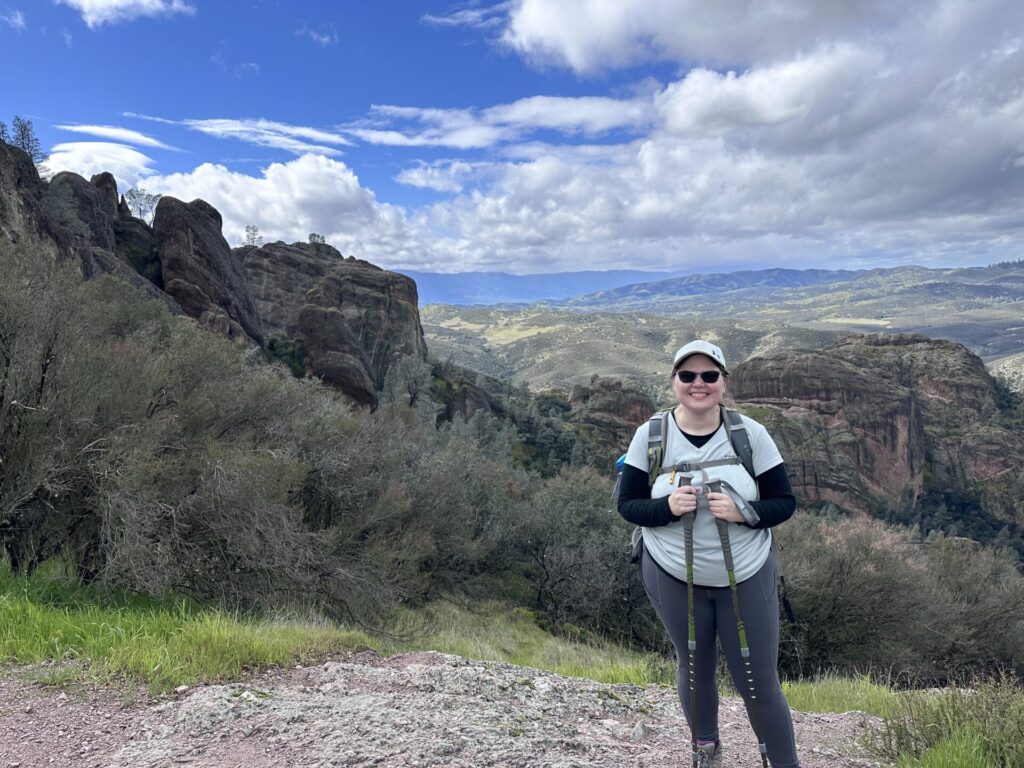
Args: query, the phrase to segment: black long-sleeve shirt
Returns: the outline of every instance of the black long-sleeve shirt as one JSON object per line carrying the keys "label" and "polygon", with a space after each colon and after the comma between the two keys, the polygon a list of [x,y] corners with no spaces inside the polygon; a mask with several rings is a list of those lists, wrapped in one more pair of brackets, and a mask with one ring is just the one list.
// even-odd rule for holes
{"label": "black long-sleeve shirt", "polygon": [[[628,522],[645,527],[656,527],[666,525],[679,519],[671,513],[667,496],[655,499],[650,498],[648,473],[626,463],[623,468],[617,504],[619,512]],[[753,528],[769,528],[779,524],[790,518],[795,511],[796,503],[784,464],[778,464],[755,478],[760,499],[748,502],[761,518]]]}

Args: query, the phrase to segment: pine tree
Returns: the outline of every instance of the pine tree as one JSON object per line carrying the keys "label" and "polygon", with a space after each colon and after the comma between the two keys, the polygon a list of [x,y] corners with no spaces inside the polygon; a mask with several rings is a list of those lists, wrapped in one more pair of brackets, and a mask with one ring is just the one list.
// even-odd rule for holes
{"label": "pine tree", "polygon": [[47,157],[38,138],[35,133],[32,122],[15,115],[12,122],[13,136],[10,143],[26,152],[36,164],[42,163]]}

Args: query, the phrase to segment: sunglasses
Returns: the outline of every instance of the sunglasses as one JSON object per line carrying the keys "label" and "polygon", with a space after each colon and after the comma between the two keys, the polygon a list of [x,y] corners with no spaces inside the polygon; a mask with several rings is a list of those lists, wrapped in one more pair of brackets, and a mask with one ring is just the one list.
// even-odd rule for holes
{"label": "sunglasses", "polygon": [[703,382],[710,384],[716,383],[719,379],[721,375],[721,371],[717,370],[710,370],[699,372],[684,370],[678,370],[676,374],[681,382],[688,384],[693,383],[699,375]]}

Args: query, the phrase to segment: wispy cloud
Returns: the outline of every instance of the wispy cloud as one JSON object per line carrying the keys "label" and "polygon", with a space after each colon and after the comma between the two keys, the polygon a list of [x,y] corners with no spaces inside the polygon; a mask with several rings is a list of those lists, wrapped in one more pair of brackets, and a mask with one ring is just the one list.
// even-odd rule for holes
{"label": "wispy cloud", "polygon": [[54,0],[59,4],[66,5],[78,11],[89,28],[96,28],[106,24],[112,24],[129,21],[141,17],[168,16],[178,14],[194,15],[196,8],[182,0]]}
{"label": "wispy cloud", "polygon": [[23,31],[26,27],[25,17],[22,11],[18,10],[11,11],[0,13],[0,22],[6,23],[10,27],[19,32]]}
{"label": "wispy cloud", "polygon": [[102,125],[89,125],[61,124],[54,127],[67,131],[86,134],[125,143],[168,150],[177,150],[177,148],[168,145],[154,138],[140,132],[122,127]]}
{"label": "wispy cloud", "polygon": [[421,22],[434,26],[445,26],[450,27],[461,26],[479,29],[489,29],[501,26],[505,23],[509,11],[515,3],[511,2],[500,2],[492,5],[480,7],[475,6],[452,11],[443,15],[425,14],[421,17]]}
{"label": "wispy cloud", "polygon": [[326,47],[337,43],[339,39],[335,24],[319,24],[314,28],[304,25],[295,31],[296,36],[305,37],[322,46]]}
{"label": "wispy cloud", "polygon": [[350,141],[343,135],[315,128],[294,125],[263,119],[194,119],[174,120],[128,112],[125,117],[148,120],[165,124],[183,126],[217,138],[238,140],[246,143],[280,149],[299,155],[312,153],[334,156],[342,154],[336,147],[352,145]]}
{"label": "wispy cloud", "polygon": [[242,62],[235,66],[233,70],[236,78],[241,79],[249,75],[258,76],[261,71],[259,63],[249,62]]}
{"label": "wispy cloud", "polygon": [[651,124],[656,116],[651,98],[619,99],[600,97],[558,97],[536,96],[482,110],[421,108],[386,105],[372,105],[369,119],[345,126],[344,130],[368,143],[397,146],[439,146],[457,149],[479,149],[514,140],[538,130],[552,130],[565,134],[599,135],[614,130],[635,130]]}

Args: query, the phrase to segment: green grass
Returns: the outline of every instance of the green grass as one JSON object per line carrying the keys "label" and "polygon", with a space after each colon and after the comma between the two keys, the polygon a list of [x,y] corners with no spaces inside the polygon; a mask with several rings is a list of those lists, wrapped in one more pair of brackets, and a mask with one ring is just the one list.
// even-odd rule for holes
{"label": "green grass", "polygon": [[473,611],[449,603],[437,602],[420,611],[402,611],[395,617],[394,632],[405,639],[388,644],[389,651],[433,650],[475,659],[497,660],[517,665],[549,670],[559,674],[588,678],[602,682],[643,684],[654,683],[674,684],[674,664],[654,655],[630,651],[592,637],[573,639],[554,636],[538,626],[535,616],[528,610],[504,607],[496,603],[479,604]]}
{"label": "green grass", "polygon": [[236,678],[251,669],[285,665],[357,647],[375,644],[365,633],[295,622],[259,620],[216,610],[206,609],[184,600],[162,601],[130,595],[103,595],[97,591],[72,587],[56,565],[49,566],[28,579],[12,576],[8,569],[0,569],[0,663],[68,662],[65,667],[49,668],[41,680],[58,684],[76,676],[75,670],[97,680],[121,679],[146,684],[155,694],[195,682]]}
{"label": "green grass", "polygon": [[896,705],[873,733],[871,746],[881,756],[899,760],[899,768],[941,768],[945,766],[978,766],[982,768],[1017,768],[1024,764],[1024,690],[1016,678],[1005,678],[981,682],[971,687],[956,687],[935,691],[909,691],[900,693]]}
{"label": "green grass", "polygon": [[[382,653],[433,650],[476,659],[496,660],[611,683],[674,685],[674,666],[671,660],[624,649],[581,631],[574,637],[557,637],[544,630],[532,612],[489,602],[468,607],[442,601],[418,610],[404,609],[395,615],[387,639],[373,639],[365,633],[322,624],[240,616],[183,600],[169,601],[75,587],[58,564],[50,564],[30,578],[16,577],[0,566],[0,663],[41,664],[30,672],[42,684],[64,685],[86,679],[148,686],[152,693],[163,693],[183,684],[237,678],[251,670],[311,661],[356,648],[372,648]],[[787,699],[794,709],[807,712],[864,711],[882,719],[868,731],[871,749],[900,768],[952,768],[966,765],[995,768],[1024,765],[1024,691],[1017,680],[1010,678],[940,691],[895,691],[866,677],[850,679],[827,677],[818,680],[783,683]]]}
{"label": "green grass", "polygon": [[888,688],[873,682],[866,676],[855,678],[844,678],[833,676],[826,676],[812,681],[787,681],[783,683],[783,691],[791,708],[806,712],[841,713],[856,710],[879,716],[884,716],[894,711],[899,699],[899,694]]}

